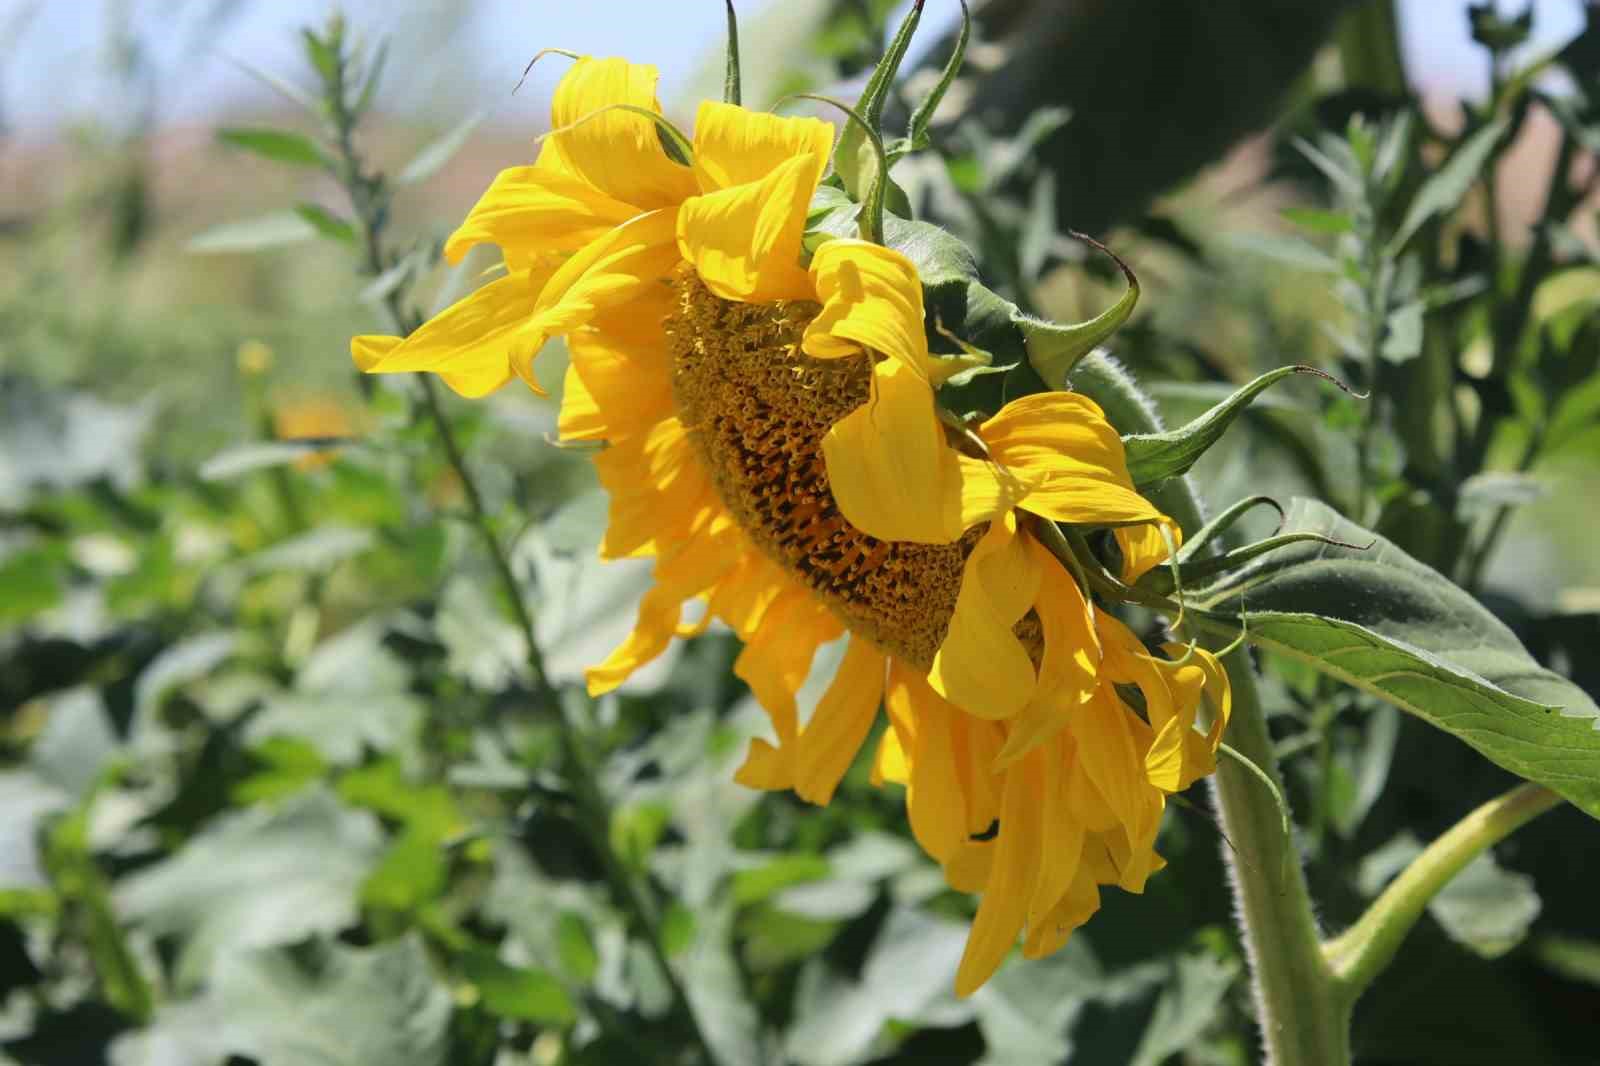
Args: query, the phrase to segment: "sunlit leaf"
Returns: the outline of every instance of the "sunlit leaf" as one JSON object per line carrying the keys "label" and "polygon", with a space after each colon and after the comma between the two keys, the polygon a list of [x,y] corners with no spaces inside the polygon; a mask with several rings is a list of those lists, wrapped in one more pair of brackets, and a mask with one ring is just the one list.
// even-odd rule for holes
{"label": "sunlit leaf", "polygon": [[1389,701],[1462,740],[1505,769],[1553,789],[1592,815],[1600,816],[1600,710],[1584,691],[1536,662],[1507,627],[1447,578],[1316,501],[1297,498],[1288,510],[1284,532],[1310,531],[1353,545],[1373,544],[1367,551],[1313,543],[1291,544],[1203,587],[1188,589],[1190,607],[1212,622],[1236,628],[1241,608],[1248,614],[1248,639]]}

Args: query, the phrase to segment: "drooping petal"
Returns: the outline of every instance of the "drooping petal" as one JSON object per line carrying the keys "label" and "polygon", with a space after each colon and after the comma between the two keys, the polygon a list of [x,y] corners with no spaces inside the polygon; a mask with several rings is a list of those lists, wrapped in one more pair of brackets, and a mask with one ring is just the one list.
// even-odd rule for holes
{"label": "drooping petal", "polygon": [[914,735],[906,805],[912,832],[921,848],[938,862],[948,862],[968,835],[967,805],[952,740],[952,715],[960,714],[929,688],[921,675],[895,660],[890,666],[886,700],[892,722],[913,722]]}
{"label": "drooping petal", "polygon": [[886,780],[903,786],[909,784],[911,768],[910,757],[897,729],[888,727],[882,734],[874,758],[869,780],[876,787],[881,787]]}
{"label": "drooping petal", "polygon": [[721,582],[709,600],[708,610],[724,621],[742,640],[748,641],[762,623],[773,604],[792,584],[787,575],[759,551],[752,548],[745,551],[727,578]]}
{"label": "drooping petal", "polygon": [[992,460],[1032,486],[1021,506],[1036,514],[1059,521],[1084,524],[1111,524],[1155,521],[1165,517],[1133,488],[1120,438],[1094,402],[1081,394],[1053,391],[1025,396],[1009,403],[978,429]]}
{"label": "drooping petal", "polygon": [[831,151],[833,127],[817,119],[780,117],[707,101],[700,106],[695,129],[695,170],[701,194],[686,201],[679,215],[678,234],[680,251],[713,293],[726,299],[753,302],[813,298],[811,281],[801,263],[801,243],[810,202]]}
{"label": "drooping petal", "polygon": [[803,157],[813,160],[819,176],[832,151],[834,126],[817,118],[785,117],[715,101],[703,101],[698,107],[693,135],[695,172],[700,192],[711,192],[760,181],[786,161]]}
{"label": "drooping petal", "polygon": [[549,166],[522,166],[503,169],[444,245],[445,258],[458,264],[472,247],[481,243],[497,244],[513,269],[552,253],[573,252],[642,212],[639,207],[612,198],[584,180]]}
{"label": "drooping petal", "polygon": [[667,358],[663,352],[638,353],[615,344],[605,333],[585,331],[569,337],[568,346],[571,358],[564,387],[558,427],[562,440],[599,440],[620,438],[645,431],[674,411]]}
{"label": "drooping petal", "polygon": [[537,284],[541,279],[526,270],[491,281],[432,318],[403,340],[362,335],[352,341],[352,357],[360,370],[372,373],[429,371],[440,374],[452,388],[466,396],[482,396],[509,381],[511,352],[517,339],[524,333],[537,306]]}
{"label": "drooping petal", "polygon": [[1022,712],[1007,724],[1007,742],[1000,753],[998,769],[1002,769],[1064,728],[1075,709],[1092,697],[1097,685],[1101,651],[1089,603],[1072,577],[1047,550],[1030,537],[1025,542],[1042,579],[1034,608],[1040,620],[1044,648],[1034,695]]}
{"label": "drooping petal", "polygon": [[835,358],[854,354],[864,347],[913,368],[928,387],[935,386],[946,369],[930,357],[925,336],[922,285],[914,264],[899,252],[859,239],[839,239],[827,242],[815,251],[810,268],[817,299],[823,303],[822,310],[806,328],[801,345],[812,358]]}
{"label": "drooping petal", "polygon": [[1161,521],[1118,528],[1113,532],[1123,555],[1121,581],[1131,585],[1155,566],[1165,563],[1170,556],[1169,539],[1173,549],[1182,545],[1182,530],[1168,518]]}
{"label": "drooping petal", "polygon": [[770,718],[779,741],[776,746],[760,738],[753,740],[745,764],[735,773],[735,780],[750,787],[763,789],[794,788],[798,724],[795,697],[807,674],[819,646],[840,636],[843,628],[832,613],[813,599],[806,589],[795,587],[784,593],[768,612],[766,623],[750,636],[734,665],[734,673],[748,684]]}
{"label": "drooping petal", "polygon": [[654,575],[655,583],[641,600],[636,626],[628,638],[602,663],[585,671],[589,696],[595,697],[613,690],[641,667],[665,651],[676,631],[684,602],[710,588],[731,564],[728,543],[733,532],[729,525],[716,530],[708,529],[693,534],[673,555],[658,562]]}
{"label": "drooping petal", "polygon": [[1042,921],[1031,923],[1023,948],[1023,956],[1030,959],[1043,958],[1062,948],[1075,930],[1086,922],[1099,909],[1100,899],[1099,888],[1091,872],[1085,866],[1080,865],[1068,890]]}
{"label": "drooping petal", "polygon": [[1071,739],[1059,735],[1038,748],[1043,771],[1041,808],[1043,820],[1040,869],[1028,906],[1028,926],[1031,931],[1047,922],[1047,918],[1070,889],[1078,874],[1085,832],[1084,824],[1072,813],[1068,793],[1068,770],[1071,764]]}
{"label": "drooping petal", "polygon": [[827,805],[843,775],[852,763],[874,720],[884,692],[886,662],[884,654],[868,640],[852,638],[836,674],[799,736],[796,759],[795,791],[801,798],[819,805]]}
{"label": "drooping petal", "polygon": [[816,186],[818,167],[806,156],[784,161],[762,180],[693,197],[686,201],[678,213],[678,246],[683,259],[691,263],[712,293],[725,299],[756,303],[787,299],[806,299],[812,295],[809,277],[799,261],[807,206]]}
{"label": "drooping petal", "polygon": [[659,554],[662,546],[673,544],[700,521],[703,511],[722,508],[678,418],[663,419],[644,434],[613,441],[593,457],[598,478],[610,496],[609,516],[599,555],[611,559]]}
{"label": "drooping petal", "polygon": [[948,720],[951,743],[967,814],[967,834],[969,838],[992,837],[1000,812],[1005,775],[994,773],[993,766],[1003,741],[1003,726],[999,723],[980,720],[951,706]]}
{"label": "drooping petal", "polygon": [[962,536],[959,503],[953,491],[954,454],[947,445],[936,414],[932,392],[909,365],[887,358],[874,366],[870,399],[833,425],[822,440],[831,489],[840,512],[856,528],[880,540],[946,544]]}
{"label": "drooping petal", "polygon": [[1024,479],[1017,471],[1002,466],[991,458],[979,458],[958,453],[956,458],[958,491],[960,498],[960,524],[965,529],[993,519],[1012,510],[1023,502],[1038,482]]}
{"label": "drooping petal", "polygon": [[678,262],[674,236],[675,212],[666,209],[639,215],[587,245],[560,265],[539,291],[533,314],[513,339],[511,366],[537,392],[541,391],[533,377],[532,360],[549,337],[567,334],[591,324],[601,313],[643,297],[649,298]]}
{"label": "drooping petal", "polygon": [[559,154],[560,167],[614,199],[644,209],[674,206],[696,191],[692,170],[670,159],[661,145],[659,126],[643,115],[610,107],[621,104],[660,114],[656,92],[658,73],[655,66],[629,63],[623,59],[585,57],[577,61],[558,84],[552,102],[552,133],[549,139]]}
{"label": "drooping petal", "polygon": [[969,714],[986,719],[1008,719],[1022,710],[1033,696],[1036,680],[1032,660],[1012,629],[1035,601],[1042,578],[1040,568],[1016,533],[1015,516],[1008,514],[995,521],[967,559],[956,604],[945,638],[927,676],[933,689]]}
{"label": "drooping petal", "polygon": [[956,994],[962,998],[971,994],[991,976],[1012,947],[1024,925],[1040,867],[1043,831],[1041,761],[1035,757],[1026,759],[1007,774],[993,865],[956,975]]}

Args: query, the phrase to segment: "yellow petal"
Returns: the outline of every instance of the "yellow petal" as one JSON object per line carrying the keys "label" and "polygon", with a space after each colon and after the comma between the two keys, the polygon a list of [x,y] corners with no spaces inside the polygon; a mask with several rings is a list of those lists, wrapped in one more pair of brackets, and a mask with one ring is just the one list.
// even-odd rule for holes
{"label": "yellow petal", "polygon": [[1029,511],[1059,521],[1086,524],[1109,524],[1154,521],[1165,517],[1132,487],[1121,440],[1094,402],[1078,393],[1046,392],[1023,397],[1009,403],[978,429],[993,460],[1032,486],[1022,506]]}
{"label": "yellow petal", "polygon": [[832,152],[834,129],[831,124],[816,118],[784,117],[707,100],[698,107],[694,130],[694,168],[700,191],[705,193],[760,181],[781,164],[802,156],[814,160],[819,173]]}
{"label": "yellow petal", "polygon": [[1060,736],[1037,749],[1042,771],[1042,810],[1043,822],[1040,870],[1028,906],[1028,925],[1030,930],[1044,923],[1059,902],[1068,892],[1077,877],[1085,833],[1084,824],[1071,812],[1067,786],[1069,740]]}
{"label": "yellow petal", "polygon": [[798,739],[795,791],[802,799],[821,805],[828,804],[840,780],[853,761],[875,718],[884,692],[886,662],[884,654],[867,640],[853,638],[833,679]]}
{"label": "yellow petal", "polygon": [[642,433],[674,411],[671,385],[664,354],[655,359],[638,358],[608,342],[603,336],[585,332],[573,335],[568,342],[570,361],[564,386],[558,426],[562,440],[602,440]]}
{"label": "yellow petal", "polygon": [[[1114,534],[1123,555],[1121,580],[1131,585],[1155,566],[1165,563],[1169,559],[1168,535],[1174,548],[1182,545],[1182,530],[1168,518],[1157,522],[1117,528]],[[1163,526],[1167,532],[1167,536],[1163,536]]]}
{"label": "yellow petal", "polygon": [[669,159],[661,144],[659,126],[641,114],[619,110],[596,114],[618,103],[660,113],[656,92],[658,73],[654,66],[629,63],[622,59],[585,57],[577,61],[559,83],[552,102],[552,133],[547,143],[554,143],[561,167],[616,200],[644,209],[674,206],[696,191],[692,170]]}
{"label": "yellow petal", "polygon": [[1040,866],[1043,831],[1041,770],[1037,759],[1027,759],[1007,774],[993,865],[956,976],[956,994],[961,997],[969,996],[992,975],[1009,952],[1024,924]]}
{"label": "yellow petal", "polygon": [[1092,874],[1080,865],[1068,890],[1041,922],[1031,923],[1023,949],[1024,957],[1031,959],[1043,958],[1063,947],[1073,931],[1082,925],[1099,909],[1100,897],[1098,886]]}
{"label": "yellow petal", "polygon": [[734,777],[735,782],[749,788],[767,791],[791,789],[794,784],[794,771],[792,753],[782,751],[762,738],[753,738],[745,760],[735,772]]}
{"label": "yellow petal", "polygon": [[710,597],[708,609],[727,624],[742,639],[748,641],[763,621],[768,611],[781,594],[794,586],[787,575],[760,552],[752,548],[745,551],[734,568]]}
{"label": "yellow petal", "polygon": [[967,822],[966,830],[969,837],[991,835],[1000,814],[1001,796],[1004,785],[1004,775],[996,774],[992,768],[1003,740],[1001,724],[975,718],[951,706],[948,720],[951,743],[957,767],[958,778],[966,806]]}
{"label": "yellow petal", "polygon": [[533,316],[516,336],[511,352],[512,368],[539,392],[532,378],[532,359],[550,336],[566,334],[591,324],[603,313],[639,299],[651,299],[678,261],[674,237],[675,211],[660,210],[637,216],[592,242],[561,264],[539,291]]}
{"label": "yellow petal", "polygon": [[678,237],[682,258],[694,264],[701,278],[714,293],[726,299],[748,302],[813,298],[810,277],[800,264],[806,215],[832,148],[832,126],[814,118],[782,118],[720,103],[702,103],[695,126],[695,170],[701,194],[685,202],[679,216]]}
{"label": "yellow petal", "polygon": [[875,787],[880,787],[887,781],[908,786],[910,774],[910,758],[897,730],[891,727],[883,732],[873,760],[870,781]]}
{"label": "yellow petal", "polygon": [[683,602],[711,587],[729,566],[728,535],[702,534],[692,538],[673,555],[662,559],[655,568],[655,583],[641,600],[637,622],[632,634],[603,663],[585,671],[589,696],[598,696],[613,690],[638,669],[665,651],[676,631]]}
{"label": "yellow petal", "polygon": [[765,624],[752,635],[734,664],[734,674],[748,684],[771,720],[785,756],[792,759],[798,730],[795,696],[806,677],[819,646],[840,636],[843,627],[830,612],[815,601],[807,590],[796,588],[786,593],[770,610]]}
{"label": "yellow petal", "polygon": [[814,254],[811,265],[816,297],[824,307],[805,330],[802,343],[805,353],[815,358],[834,358],[854,354],[864,347],[911,367],[928,386],[936,385],[934,360],[929,356],[925,335],[922,285],[913,263],[899,252],[858,239],[836,239],[823,244]]}
{"label": "yellow petal", "polygon": [[947,544],[961,536],[959,504],[954,492],[954,453],[948,447],[935,412],[932,392],[911,367],[893,360],[881,360],[873,369],[870,399],[830,427],[822,442],[830,486],[841,514],[858,529],[881,540]]}
{"label": "yellow petal", "polygon": [[1144,775],[1143,755],[1147,745],[1140,745],[1135,734],[1136,719],[1107,683],[1073,717],[1070,725],[1081,763],[1089,779],[1123,825],[1141,825],[1151,791]]}
{"label": "yellow petal", "polygon": [[458,263],[472,247],[483,242],[497,244],[513,268],[554,252],[572,252],[640,213],[640,208],[615,199],[581,179],[548,166],[523,166],[503,169],[445,244],[444,253],[449,262]]}
{"label": "yellow petal", "polygon": [[964,529],[993,520],[1021,505],[1038,482],[1024,479],[1017,471],[1004,467],[993,460],[957,454],[957,479],[960,513],[959,522]]}
{"label": "yellow petal", "polygon": [[933,689],[967,713],[985,719],[1007,719],[1021,711],[1033,696],[1036,681],[1032,660],[1012,629],[1035,601],[1042,580],[1040,568],[1028,552],[1024,538],[1016,536],[1014,517],[1007,515],[993,523],[966,561],[956,606],[944,640],[927,675]]}
{"label": "yellow petal", "polygon": [[1064,728],[1076,707],[1091,698],[1096,688],[1101,652],[1089,605],[1073,579],[1050,553],[1030,537],[1026,539],[1028,551],[1041,575],[1041,585],[1034,608],[1040,620],[1044,649],[1035,692],[1027,707],[1007,724],[1007,741],[1000,754],[996,769],[1002,769]]}
{"label": "yellow petal", "polygon": [[363,335],[352,338],[351,351],[353,361],[357,369],[363,372],[369,372],[381,361],[403,342],[403,338],[383,335]]}
{"label": "yellow petal", "polygon": [[725,299],[746,302],[766,302],[785,299],[809,299],[812,294],[810,280],[800,261],[806,211],[820,171],[812,158],[799,157],[783,162],[761,181],[695,196],[686,201],[678,213],[678,248],[683,259],[693,264],[710,291]]}
{"label": "yellow petal", "polygon": [[394,338],[358,337],[352,342],[352,356],[360,370],[373,373],[429,371],[440,374],[453,389],[467,396],[481,396],[509,380],[510,354],[517,339],[523,334],[536,307],[535,276],[521,271],[492,281],[430,319],[404,340],[394,344]]}
{"label": "yellow petal", "polygon": [[610,496],[609,517],[600,550],[601,558],[610,559],[661,554],[661,546],[675,544],[703,520],[703,512],[722,509],[679,420],[667,417],[639,436],[616,440],[594,456],[594,465],[601,484]]}
{"label": "yellow petal", "polygon": [[886,701],[892,722],[914,722],[911,769],[906,800],[909,824],[918,843],[929,856],[942,863],[950,861],[968,835],[966,802],[951,736],[952,716],[959,713],[929,689],[924,679],[917,672],[894,660],[890,667]]}
{"label": "yellow petal", "polygon": [[969,839],[962,842],[955,853],[944,864],[944,872],[948,883],[953,890],[969,894],[976,894],[985,891],[991,877],[997,848],[993,840],[982,841]]}

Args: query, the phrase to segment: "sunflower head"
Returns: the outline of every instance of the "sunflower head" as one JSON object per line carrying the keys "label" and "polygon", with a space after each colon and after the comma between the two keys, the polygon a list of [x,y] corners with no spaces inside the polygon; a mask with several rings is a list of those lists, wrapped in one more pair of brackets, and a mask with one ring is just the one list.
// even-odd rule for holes
{"label": "sunflower head", "polygon": [[[1227,677],[1205,649],[1139,636],[1116,616],[1123,601],[1161,605],[1134,583],[1170,559],[1179,531],[1131,480],[1120,436],[1092,399],[1063,389],[1065,368],[1127,315],[1063,328],[1033,321],[980,284],[971,253],[946,233],[888,212],[887,162],[917,144],[928,106],[902,141],[886,141],[874,127],[910,30],[904,26],[834,151],[834,127],[817,119],[761,114],[728,101],[701,104],[691,134],[678,133],[659,112],[655,69],[616,59],[578,58],[554,95],[551,130],[534,161],[502,172],[445,247],[453,259],[479,243],[499,246],[504,272],[406,337],[357,337],[352,352],[364,371],[431,371],[468,396],[532,377],[532,360],[551,337],[564,337],[569,357],[558,420],[562,438],[596,444],[595,468],[611,502],[601,555],[655,559],[654,581],[627,641],[587,675],[591,694],[608,692],[678,637],[719,622],[745,642],[735,667],[770,715],[771,734],[754,740],[738,780],[826,804],[884,710],[888,721],[871,762],[875,785],[903,788],[912,833],[957,889],[982,894],[957,989],[967,994],[990,975],[1020,936],[1027,955],[1052,952],[1094,911],[1105,886],[1136,892],[1162,863],[1154,848],[1166,797],[1210,771],[1227,717]],[[821,644],[848,638],[837,676],[813,708],[796,699]],[[703,606],[697,623],[681,617],[691,600]]]}

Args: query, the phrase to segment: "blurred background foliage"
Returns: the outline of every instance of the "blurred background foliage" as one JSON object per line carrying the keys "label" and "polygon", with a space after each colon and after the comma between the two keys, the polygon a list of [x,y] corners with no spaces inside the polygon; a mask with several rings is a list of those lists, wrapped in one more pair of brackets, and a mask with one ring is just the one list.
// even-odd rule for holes
{"label": "blurred background foliage", "polygon": [[[84,2],[0,7],[0,741],[0,1062],[154,1064],[743,1062],[1247,1064],[1256,1046],[1215,828],[1200,789],[1168,816],[1161,847],[1171,864],[1140,899],[1117,894],[1059,956],[1009,965],[969,1001],[950,994],[972,901],[951,892],[909,839],[899,799],[856,768],[825,811],[730,781],[760,712],[732,674],[733,638],[711,630],[596,704],[572,684],[627,632],[645,572],[594,561],[604,503],[584,461],[550,445],[555,407],[518,388],[445,410],[473,481],[464,483],[411,380],[355,380],[346,343],[390,309],[426,313],[465,291],[483,264],[441,268],[438,242],[496,170],[529,157],[554,74],[541,67],[511,96],[522,62],[546,45],[619,52],[667,67],[677,115],[719,80],[721,5],[685,13],[666,55],[651,55],[648,19],[613,44],[633,5],[599,4],[581,20],[485,3],[350,4],[339,40],[318,4]],[[1600,566],[1592,531],[1600,474],[1600,8],[1281,0],[994,0],[973,5],[979,33],[967,74],[940,113],[935,147],[897,172],[919,210],[971,242],[994,286],[1036,312],[1081,319],[1120,284],[1064,232],[1093,231],[1137,267],[1147,295],[1116,349],[1179,420],[1261,371],[1293,361],[1329,369],[1372,398],[1298,385],[1263,400],[1197,471],[1213,505],[1255,493],[1319,495],[1475,591],[1546,662],[1600,696]],[[1600,921],[1587,880],[1593,826],[1568,808],[1535,823],[1449,888],[1356,1015],[1362,1063],[1593,1064],[1600,1027]],[[1424,842],[1511,780],[1461,744],[1284,662],[1264,664],[1305,867],[1328,928],[1342,928]],[[744,11],[747,101],[812,87],[843,93],[874,61],[901,6],[877,0],[794,0]],[[317,147],[319,86],[344,62],[355,156]],[[528,594],[543,672],[498,584],[485,529]],[[1460,38],[1455,63],[1489,75],[1463,99],[1414,44]],[[955,12],[933,0],[914,89],[943,58]],[[338,167],[351,158],[384,179],[381,203],[351,204]],[[89,17],[64,46],[61,8]]]}

